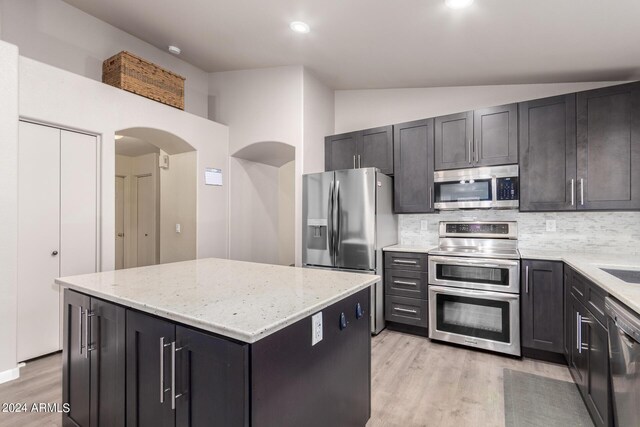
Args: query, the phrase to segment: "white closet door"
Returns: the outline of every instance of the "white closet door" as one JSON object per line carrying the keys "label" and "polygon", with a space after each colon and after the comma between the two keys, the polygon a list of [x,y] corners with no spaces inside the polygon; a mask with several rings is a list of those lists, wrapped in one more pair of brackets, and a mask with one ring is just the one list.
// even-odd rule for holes
{"label": "white closet door", "polygon": [[137,178],[137,267],[152,265],[156,264],[156,202],[154,181],[154,177],[150,175],[148,176],[141,176]]}
{"label": "white closet door", "polygon": [[60,211],[60,276],[67,276],[96,272],[97,222],[97,144],[96,137],[62,130],[61,135]]}
{"label": "white closet door", "polygon": [[59,274],[60,249],[59,245],[60,147],[60,130],[54,128],[23,122],[19,122],[18,199],[18,285],[17,358],[21,361],[59,350],[59,288],[53,281]]}

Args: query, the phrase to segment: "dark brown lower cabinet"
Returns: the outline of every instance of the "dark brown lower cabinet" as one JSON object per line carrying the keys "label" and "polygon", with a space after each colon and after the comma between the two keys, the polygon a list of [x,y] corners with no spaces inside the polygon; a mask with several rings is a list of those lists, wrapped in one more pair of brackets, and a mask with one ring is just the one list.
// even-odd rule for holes
{"label": "dark brown lower cabinet", "polygon": [[[596,426],[613,426],[609,375],[608,342],[607,329],[589,309],[583,303],[583,296],[578,293],[572,292],[571,298],[566,307],[567,311],[566,325],[571,340],[568,358],[568,362],[571,374],[580,391],[589,412]],[[571,281],[586,281],[587,288],[596,287],[577,273],[572,271],[569,275]]]}
{"label": "dark brown lower cabinet", "polygon": [[151,426],[155,427],[242,426],[328,426],[363,427],[369,419],[371,410],[370,354],[371,348],[370,319],[370,292],[367,288],[322,310],[323,338],[314,345],[312,341],[311,315],[252,344],[232,340],[69,290],[65,290],[63,400],[72,410],[63,416],[64,426]]}
{"label": "dark brown lower cabinet", "polygon": [[64,293],[63,402],[69,404],[70,412],[63,415],[63,426],[116,426],[125,424],[125,311],[123,307],[84,295],[67,289]]}
{"label": "dark brown lower cabinet", "polygon": [[521,291],[522,347],[562,354],[564,347],[564,335],[562,326],[564,318],[564,299],[563,262],[529,260],[523,260],[521,267],[522,274]]}
{"label": "dark brown lower cabinet", "polygon": [[174,324],[166,320],[132,310],[127,310],[127,426],[201,426],[212,425],[212,420],[222,426],[249,426],[248,411],[248,344],[242,344]]}

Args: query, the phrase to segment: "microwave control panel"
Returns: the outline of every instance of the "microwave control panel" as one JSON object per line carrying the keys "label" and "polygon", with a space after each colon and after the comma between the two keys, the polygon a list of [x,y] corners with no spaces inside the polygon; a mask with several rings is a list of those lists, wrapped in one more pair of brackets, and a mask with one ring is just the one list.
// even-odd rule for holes
{"label": "microwave control panel", "polygon": [[518,177],[506,177],[504,178],[496,178],[496,198],[498,201],[505,200],[519,200]]}

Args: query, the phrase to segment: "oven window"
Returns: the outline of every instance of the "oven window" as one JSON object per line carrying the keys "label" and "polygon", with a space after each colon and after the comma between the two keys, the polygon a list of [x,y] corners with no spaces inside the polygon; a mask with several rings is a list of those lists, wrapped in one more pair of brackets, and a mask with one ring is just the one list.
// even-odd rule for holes
{"label": "oven window", "polygon": [[485,179],[481,180],[461,180],[463,181],[435,183],[436,202],[445,202],[482,201],[492,201],[492,183],[491,179]]}
{"label": "oven window", "polygon": [[444,264],[436,264],[436,276],[438,280],[461,282],[465,282],[503,286],[509,286],[509,269],[507,268],[468,266]]}
{"label": "oven window", "polygon": [[457,296],[444,294],[436,294],[437,318],[437,329],[444,332],[448,332],[466,336],[508,343],[510,342],[509,305],[508,301],[489,300],[478,298]]}

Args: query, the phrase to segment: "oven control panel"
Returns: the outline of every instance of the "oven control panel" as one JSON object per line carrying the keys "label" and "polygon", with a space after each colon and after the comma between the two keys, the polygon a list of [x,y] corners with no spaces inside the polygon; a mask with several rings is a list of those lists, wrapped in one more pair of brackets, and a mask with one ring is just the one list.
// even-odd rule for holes
{"label": "oven control panel", "polygon": [[509,224],[503,223],[448,223],[446,226],[446,233],[449,234],[509,234]]}

